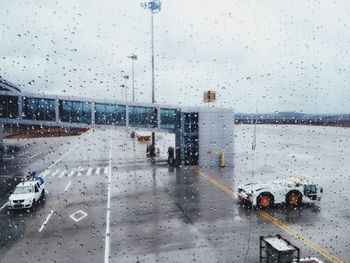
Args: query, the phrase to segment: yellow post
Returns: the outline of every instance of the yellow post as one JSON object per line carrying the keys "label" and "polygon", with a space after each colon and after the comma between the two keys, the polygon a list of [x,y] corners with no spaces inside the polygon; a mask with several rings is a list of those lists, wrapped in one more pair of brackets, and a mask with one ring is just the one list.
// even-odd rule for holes
{"label": "yellow post", "polygon": [[220,154],[219,163],[220,163],[220,167],[225,167],[225,159],[223,150]]}

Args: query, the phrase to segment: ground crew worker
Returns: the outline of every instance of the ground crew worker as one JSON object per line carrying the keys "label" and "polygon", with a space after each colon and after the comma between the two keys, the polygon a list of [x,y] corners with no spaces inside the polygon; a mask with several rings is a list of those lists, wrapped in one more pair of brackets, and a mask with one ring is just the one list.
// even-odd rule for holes
{"label": "ground crew worker", "polygon": [[219,161],[219,166],[221,167],[225,167],[225,166],[224,151],[223,153],[223,150],[220,154]]}

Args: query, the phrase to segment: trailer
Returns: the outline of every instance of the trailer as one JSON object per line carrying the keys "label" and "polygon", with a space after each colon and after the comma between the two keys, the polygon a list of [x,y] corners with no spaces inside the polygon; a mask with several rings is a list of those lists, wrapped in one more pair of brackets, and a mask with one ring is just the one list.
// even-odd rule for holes
{"label": "trailer", "polygon": [[287,240],[283,238],[279,235],[269,235],[267,236],[260,236],[260,263],[289,263],[300,262],[300,249],[293,245]]}
{"label": "trailer", "polygon": [[300,258],[300,249],[281,236],[279,235],[269,235],[265,236],[260,236],[260,263],[323,263],[319,258],[313,257]]}

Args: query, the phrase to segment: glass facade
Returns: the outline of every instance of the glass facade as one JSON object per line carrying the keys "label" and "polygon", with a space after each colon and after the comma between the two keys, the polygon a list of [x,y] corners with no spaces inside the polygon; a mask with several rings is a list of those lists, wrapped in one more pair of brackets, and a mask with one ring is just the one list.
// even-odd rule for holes
{"label": "glass facade", "polygon": [[18,97],[16,96],[10,96],[0,95],[0,118],[7,118],[14,119],[18,118],[19,105],[18,104]]}
{"label": "glass facade", "polygon": [[125,126],[126,124],[126,107],[122,105],[118,105],[104,104],[96,103],[95,106],[95,123],[97,124],[110,125]]}
{"label": "glass facade", "polygon": [[138,127],[153,128],[157,128],[157,108],[147,107],[133,106],[129,106],[129,125],[132,127]]}
{"label": "glass facade", "polygon": [[183,151],[183,160],[185,165],[196,165],[198,164],[199,156],[199,150],[198,127],[198,113],[182,113],[183,127],[182,145]]}
{"label": "glass facade", "polygon": [[175,109],[169,109],[163,108],[161,109],[160,110],[160,128],[163,129],[171,130],[175,130],[176,126],[176,122],[177,110]]}
{"label": "glass facade", "polygon": [[48,121],[55,121],[55,100],[53,99],[31,98],[33,97],[24,97],[23,100],[23,119],[37,120]]}
{"label": "glass facade", "polygon": [[90,102],[70,101],[59,100],[59,115],[60,121],[64,122],[68,122],[81,123],[90,124],[91,122],[91,104]]}

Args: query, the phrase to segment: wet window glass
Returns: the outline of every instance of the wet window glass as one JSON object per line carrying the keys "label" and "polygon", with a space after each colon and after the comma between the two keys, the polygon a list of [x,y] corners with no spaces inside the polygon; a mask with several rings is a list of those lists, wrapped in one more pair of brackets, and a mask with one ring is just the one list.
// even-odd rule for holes
{"label": "wet window glass", "polygon": [[54,121],[56,117],[55,114],[55,100],[53,99],[48,99],[32,98],[26,97],[24,98],[23,99],[23,118],[25,119],[29,119],[47,121]]}
{"label": "wet window glass", "polygon": [[174,130],[176,126],[177,110],[175,109],[162,109],[164,108],[160,109],[160,114],[161,128],[163,129],[167,129]]}
{"label": "wet window glass", "polygon": [[125,125],[125,106],[116,105],[112,105],[96,103],[95,106],[95,123],[98,124],[114,125],[123,126]]}
{"label": "wet window glass", "polygon": [[10,119],[17,118],[18,116],[18,108],[19,110],[18,103],[18,97],[12,96],[7,96],[1,95],[0,98],[1,102],[0,107],[0,116],[3,118],[12,118]]}
{"label": "wet window glass", "polygon": [[75,101],[68,101],[60,100],[59,103],[59,112],[60,120],[64,122],[86,123],[91,123],[91,103],[89,102]]}
{"label": "wet window glass", "polygon": [[350,0],[294,1],[166,0],[120,1],[62,1],[1,1],[0,18],[0,263],[25,262],[59,262],[150,263],[158,262],[303,263],[350,263],[350,99],[349,79],[350,63]]}
{"label": "wet window glass", "polygon": [[153,128],[157,127],[157,109],[155,108],[145,107],[133,106],[129,106],[129,122],[130,126],[137,127],[146,127]]}

